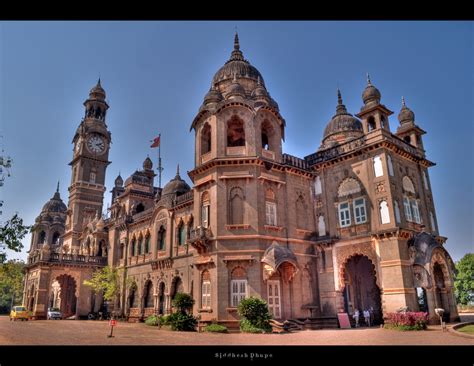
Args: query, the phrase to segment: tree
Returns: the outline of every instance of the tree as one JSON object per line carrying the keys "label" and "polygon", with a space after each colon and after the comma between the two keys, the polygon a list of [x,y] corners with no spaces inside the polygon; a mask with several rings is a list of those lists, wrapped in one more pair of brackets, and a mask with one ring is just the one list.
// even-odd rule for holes
{"label": "tree", "polygon": [[16,212],[15,215],[8,221],[4,225],[0,227],[0,263],[4,263],[6,259],[6,255],[5,248],[12,250],[16,252],[20,252],[23,247],[21,241],[27,233],[29,233],[32,227],[23,225],[23,219],[20,218]]}
{"label": "tree", "polygon": [[256,333],[270,332],[272,328],[269,321],[273,318],[269,311],[266,301],[256,297],[249,297],[241,301],[238,306],[238,313],[241,318],[240,323],[240,327],[243,332]]}
{"label": "tree", "polygon": [[467,253],[461,260],[456,263],[456,275],[454,283],[457,302],[462,305],[468,305],[469,303],[474,301],[474,253]]}
{"label": "tree", "polygon": [[91,287],[96,293],[103,293],[104,300],[110,301],[114,300],[118,295],[120,291],[120,281],[122,273],[122,269],[114,268],[107,266],[94,272],[91,279],[84,281],[84,285]]}
{"label": "tree", "polygon": [[25,264],[23,261],[14,260],[10,260],[0,264],[0,313],[6,313],[10,310],[11,304],[16,305],[16,303],[21,297],[23,286],[24,275],[22,271]]}

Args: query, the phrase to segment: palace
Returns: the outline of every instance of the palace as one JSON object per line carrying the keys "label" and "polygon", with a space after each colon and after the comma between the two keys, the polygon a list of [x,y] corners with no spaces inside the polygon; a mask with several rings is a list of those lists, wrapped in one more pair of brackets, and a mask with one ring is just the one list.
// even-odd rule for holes
{"label": "palace", "polygon": [[337,326],[337,314],[371,309],[376,322],[381,322],[384,314],[406,307],[413,311],[427,311],[433,321],[437,318],[434,308],[444,308],[446,320],[452,321],[458,317],[453,288],[453,261],[443,246],[447,238],[439,235],[428,170],[434,163],[426,159],[422,136],[426,132],[417,125],[414,113],[402,102],[396,132],[391,131],[388,117],[394,113],[381,103],[381,94],[368,77],[359,114],[348,113],[339,90],[335,114],[327,123],[321,143],[316,152],[302,158],[283,153],[282,141],[285,137],[285,122],[259,71],[245,59],[236,34],[230,59],[214,74],[210,89],[190,126],[195,135],[195,164],[188,174],[193,186],[188,185],[177,168],[176,176],[163,187],[156,187],[152,161],[147,156],[141,170],[137,170],[124,181],[120,175],[116,178],[108,215],[102,215],[106,173],[111,137],[106,121],[107,109],[106,94],[99,80],[84,103],[85,114],[74,135],[68,205],[63,204],[58,190],[44,206],[34,226],[25,279],[23,302],[36,318],[44,318],[48,307],[59,307],[64,316],[84,317],[102,307],[103,299],[84,284],[94,271],[106,265],[121,269],[122,289],[113,306],[115,311],[133,321],[142,320],[151,314],[166,314],[172,312],[172,300],[177,292],[190,293],[195,300],[193,311],[204,322],[218,321],[231,327],[238,326],[237,306],[244,297],[255,296],[265,299],[275,320],[305,321],[315,328]]}

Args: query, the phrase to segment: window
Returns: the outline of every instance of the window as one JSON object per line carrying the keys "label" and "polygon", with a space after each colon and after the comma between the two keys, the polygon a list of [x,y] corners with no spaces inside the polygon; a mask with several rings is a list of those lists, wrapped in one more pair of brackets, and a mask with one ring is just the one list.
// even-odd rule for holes
{"label": "window", "polygon": [[423,178],[424,186],[426,190],[429,190],[427,175],[425,171],[423,171]]}
{"label": "window", "polygon": [[326,234],[326,230],[324,216],[322,215],[320,215],[318,219],[318,232],[319,236],[325,236]]}
{"label": "window", "polygon": [[145,210],[145,206],[141,203],[139,203],[136,207],[136,213],[139,213],[144,211]]}
{"label": "window", "polygon": [[139,238],[137,248],[138,246],[138,253],[139,255],[143,254],[143,237],[139,236],[141,237]]}
{"label": "window", "polygon": [[367,122],[368,126],[368,132],[372,132],[371,131],[376,129],[376,125],[375,120],[373,116],[372,116],[370,117],[369,117]]}
{"label": "window", "polygon": [[231,305],[232,307],[236,307],[239,305],[240,301],[246,298],[247,296],[247,281],[246,279],[244,280],[231,280]]}
{"label": "window", "polygon": [[418,223],[419,224],[421,223],[421,219],[419,210],[418,206],[418,202],[414,199],[411,200],[412,213],[414,222]]}
{"label": "window", "polygon": [[205,191],[202,195],[201,212],[201,226],[205,228],[209,227],[210,212],[210,208],[209,193]]}
{"label": "window", "polygon": [[390,218],[388,206],[386,201],[381,201],[380,204],[380,212],[381,222],[382,224],[386,224],[390,223]]}
{"label": "window", "polygon": [[38,244],[44,244],[46,240],[46,233],[43,231],[41,231],[38,238]]}
{"label": "window", "polygon": [[408,221],[412,221],[412,214],[410,205],[410,201],[408,197],[405,196],[403,199],[404,207],[404,211],[406,220]]}
{"label": "window", "polygon": [[120,248],[120,259],[123,259],[124,258],[125,246],[123,243],[121,243]]}
{"label": "window", "polygon": [[321,194],[322,192],[321,180],[319,176],[317,178],[316,176],[315,183],[315,195]]}
{"label": "window", "polygon": [[350,226],[351,222],[349,204],[348,202],[344,202],[339,204],[339,222],[341,227],[345,227]]}
{"label": "window", "polygon": [[201,135],[201,155],[205,154],[211,151],[211,128],[209,124],[205,123],[204,127],[202,128]]}
{"label": "window", "polygon": [[388,171],[390,176],[394,176],[394,174],[393,163],[390,155],[387,155],[387,159]]}
{"label": "window", "polygon": [[53,235],[52,240],[52,245],[57,245],[59,244],[60,234],[59,232],[55,232]]}
{"label": "window", "polygon": [[394,201],[394,207],[396,223],[400,223],[401,221],[400,211],[398,201]]}
{"label": "window", "polygon": [[296,211],[297,227],[301,228],[302,229],[307,229],[307,222],[308,216],[306,211],[306,207],[304,199],[302,195],[300,195],[296,202]]}
{"label": "window", "polygon": [[145,242],[145,250],[144,248],[145,253],[149,253],[150,251],[150,236],[149,233],[146,237]]}
{"label": "window", "polygon": [[360,198],[355,200],[354,201],[354,214],[355,222],[356,224],[360,224],[366,222],[367,218],[366,213],[365,200],[364,198]]}
{"label": "window", "polygon": [[268,202],[267,200],[266,205],[266,224],[269,225],[273,226],[277,226],[276,206],[277,205],[273,202]]}
{"label": "window", "polygon": [[241,146],[245,146],[245,134],[244,125],[243,121],[236,116],[235,116],[227,123],[227,146],[230,147]]}
{"label": "window", "polygon": [[383,172],[382,161],[380,156],[375,156],[373,159],[374,169],[375,177],[379,177],[383,176]]}
{"label": "window", "polygon": [[134,256],[136,255],[136,242],[135,237],[133,240],[132,238],[131,247],[131,255]]}
{"label": "window", "polygon": [[436,231],[436,226],[434,217],[433,212],[430,212],[430,219],[432,231]]}
{"label": "window", "polygon": [[90,175],[90,179],[88,180],[92,183],[95,183],[96,181],[96,174],[95,172],[91,172]]}
{"label": "window", "polygon": [[178,229],[178,242],[179,246],[181,246],[185,244],[186,240],[186,230],[185,226],[183,222],[182,221]]}
{"label": "window", "polygon": [[274,130],[271,124],[268,120],[264,120],[261,126],[261,139],[262,149],[264,149],[274,151],[275,147],[273,143],[274,141]]}
{"label": "window", "polygon": [[158,249],[161,250],[165,250],[166,246],[166,231],[164,227],[162,226],[161,226],[158,232]]}
{"label": "window", "polygon": [[229,218],[229,223],[235,225],[244,224],[244,195],[243,190],[239,187],[235,187],[231,189],[230,194],[229,209],[230,207]]}
{"label": "window", "polygon": [[201,298],[201,308],[204,309],[210,309],[211,307],[211,284],[209,271],[205,270],[202,275]]}

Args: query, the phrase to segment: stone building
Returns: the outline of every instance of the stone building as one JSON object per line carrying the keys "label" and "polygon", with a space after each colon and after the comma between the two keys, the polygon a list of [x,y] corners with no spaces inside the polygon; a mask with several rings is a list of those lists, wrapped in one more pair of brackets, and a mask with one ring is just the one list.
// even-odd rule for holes
{"label": "stone building", "polygon": [[136,171],[124,181],[120,175],[115,179],[109,215],[102,217],[104,186],[111,136],[105,121],[108,107],[100,80],[85,102],[85,115],[73,138],[74,151],[71,163],[72,175],[67,209],[57,191],[37,219],[30,249],[25,283],[24,302],[37,318],[44,317],[47,306],[59,305],[65,314],[81,317],[99,308],[101,301],[83,283],[95,269],[106,265],[123,269],[122,291],[115,304],[115,310],[135,321],[152,315],[172,312],[172,300],[177,292],[190,293],[196,301],[193,311],[203,321],[215,320],[233,327],[238,323],[237,305],[244,297],[257,296],[266,300],[275,320],[308,320],[315,326],[337,326],[336,313],[373,308],[375,317],[379,322],[385,313],[404,307],[426,311],[435,319],[434,308],[443,307],[450,321],[458,317],[453,290],[453,262],[444,247],[446,238],[439,235],[428,170],[434,164],[426,158],[422,142],[423,130],[416,124],[414,115],[403,100],[396,133],[390,131],[389,116],[393,114],[381,101],[381,92],[368,80],[362,95],[363,106],[355,116],[348,112],[338,90],[336,112],[326,126],[321,144],[317,151],[305,157],[295,157],[282,152],[286,124],[259,71],[244,58],[236,35],[230,59],[214,74],[210,89],[191,124],[195,137],[195,165],[188,173],[192,187],[182,178],[178,168],[175,177],[162,188],[154,185],[153,161],[146,157],[142,170]]}

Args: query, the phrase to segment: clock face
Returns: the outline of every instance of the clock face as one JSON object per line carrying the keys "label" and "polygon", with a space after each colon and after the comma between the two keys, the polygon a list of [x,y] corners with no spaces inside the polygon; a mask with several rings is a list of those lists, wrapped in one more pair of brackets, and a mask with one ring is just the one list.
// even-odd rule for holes
{"label": "clock face", "polygon": [[105,144],[105,140],[99,135],[93,135],[88,138],[87,142],[87,146],[88,150],[94,153],[99,154],[103,153],[105,150],[106,145]]}

